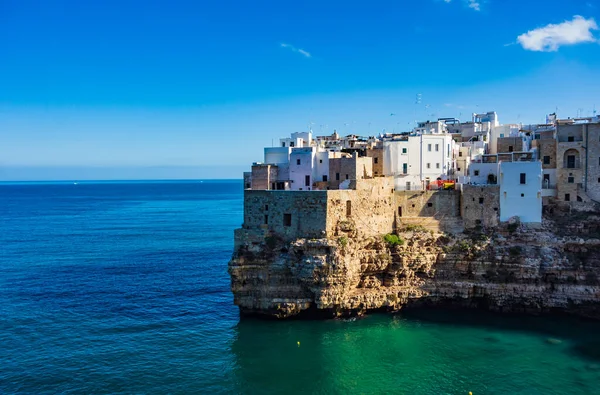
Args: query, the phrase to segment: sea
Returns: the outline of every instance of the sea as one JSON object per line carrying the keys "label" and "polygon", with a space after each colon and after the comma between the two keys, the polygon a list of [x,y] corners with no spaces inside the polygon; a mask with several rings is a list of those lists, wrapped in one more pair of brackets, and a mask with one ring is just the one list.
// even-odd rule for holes
{"label": "sea", "polygon": [[313,321],[241,319],[231,294],[227,265],[232,254],[234,229],[243,223],[243,181],[196,180],[192,181],[1,183],[0,193],[0,394],[461,394],[600,394],[600,323],[573,318],[501,315],[477,311],[428,310],[370,315],[362,319]]}

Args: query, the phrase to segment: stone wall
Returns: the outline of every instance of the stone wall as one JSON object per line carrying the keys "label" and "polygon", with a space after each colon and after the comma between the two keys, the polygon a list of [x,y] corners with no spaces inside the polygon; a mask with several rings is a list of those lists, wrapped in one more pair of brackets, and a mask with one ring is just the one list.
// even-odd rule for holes
{"label": "stone wall", "polygon": [[373,163],[372,166],[373,176],[377,177],[378,176],[383,176],[384,174],[383,168],[384,160],[384,156],[383,152],[384,152],[382,148],[375,148],[373,149],[367,149],[367,156],[372,158]]}
{"label": "stone wall", "polygon": [[276,183],[278,176],[278,167],[274,165],[257,164],[252,166],[251,183],[253,190],[261,190],[276,189],[272,187],[272,183]]}
{"label": "stone wall", "polygon": [[434,217],[438,218],[451,217],[460,217],[460,191],[452,190],[439,190],[437,191],[396,191],[395,195],[396,211],[401,222],[403,217]]}
{"label": "stone wall", "polygon": [[[516,152],[523,151],[524,147],[523,146],[523,141],[521,137],[504,137],[502,138],[498,138],[497,143],[497,153],[501,153]],[[512,150],[509,148],[512,147]]]}
{"label": "stone wall", "polygon": [[357,155],[350,157],[334,158],[329,160],[329,185],[330,189],[339,189],[341,183],[345,182],[346,180],[353,181],[373,177],[373,160],[369,157],[359,157]]}
{"label": "stone wall", "polygon": [[327,235],[331,237],[337,237],[348,234],[353,235],[374,236],[393,232],[395,222],[394,207],[394,198],[393,179],[389,177],[379,177],[372,179],[356,181],[356,190],[333,190],[327,191]]}
{"label": "stone wall", "polygon": [[500,193],[500,185],[492,185],[478,186],[466,184],[462,186],[461,213],[465,228],[473,228],[479,225],[485,227],[494,227],[498,226],[499,219]]}
{"label": "stone wall", "polygon": [[[542,169],[556,169],[557,165],[556,140],[552,139],[539,139],[533,141],[533,146],[538,148],[538,156],[542,163]],[[549,163],[544,163],[544,157],[549,157]]]}
{"label": "stone wall", "polygon": [[592,199],[596,201],[600,201],[600,124],[596,123],[587,125],[587,137],[585,143],[587,147],[587,154],[588,158],[587,163],[587,172],[586,183],[587,195]]}
{"label": "stone wall", "polygon": [[326,228],[327,208],[327,191],[269,191],[245,190],[244,197],[244,229],[263,229],[287,240],[305,237],[323,237]]}
{"label": "stone wall", "polygon": [[[557,145],[557,200],[562,201],[567,201],[565,196],[569,194],[569,201],[577,201],[579,189],[578,184],[583,183],[583,168],[585,168],[585,156],[583,146],[583,141],[577,141],[573,142],[559,142]],[[575,156],[575,165],[572,169],[567,167],[567,157],[571,154]],[[569,182],[571,176],[573,182]]]}

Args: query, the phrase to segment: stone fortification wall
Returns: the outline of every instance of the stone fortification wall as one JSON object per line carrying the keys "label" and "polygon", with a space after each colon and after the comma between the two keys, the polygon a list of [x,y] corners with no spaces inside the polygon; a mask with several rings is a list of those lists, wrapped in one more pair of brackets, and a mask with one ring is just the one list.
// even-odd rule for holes
{"label": "stone fortification wall", "polygon": [[331,237],[338,236],[343,233],[358,234],[368,236],[385,234],[393,231],[395,223],[393,181],[392,177],[380,177],[373,179],[356,181],[356,190],[333,190],[327,191],[327,235]]}
{"label": "stone fortification wall", "polygon": [[477,226],[492,227],[498,226],[499,221],[500,189],[500,185],[487,185],[483,186],[467,185],[462,185],[461,213],[464,223],[465,228],[473,228]]}
{"label": "stone fortification wall", "polygon": [[460,216],[460,191],[454,190],[440,190],[436,191],[395,191],[395,199],[397,211],[401,221],[403,217],[422,217],[451,218]]}
{"label": "stone fortification wall", "polygon": [[244,229],[263,229],[284,239],[289,240],[304,237],[323,237],[326,228],[327,208],[327,192],[323,191],[262,191],[246,190],[244,194]]}

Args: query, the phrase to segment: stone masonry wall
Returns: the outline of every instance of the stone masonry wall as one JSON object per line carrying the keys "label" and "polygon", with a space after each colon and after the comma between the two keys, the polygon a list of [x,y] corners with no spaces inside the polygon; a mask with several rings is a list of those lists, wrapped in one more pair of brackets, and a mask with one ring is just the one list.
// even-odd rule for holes
{"label": "stone masonry wall", "polygon": [[[497,143],[497,152],[499,153],[518,152],[523,150],[523,142],[521,137],[505,137],[503,138],[498,138]],[[512,151],[508,148],[512,145]]]}
{"label": "stone masonry wall", "polygon": [[373,176],[377,177],[378,176],[383,176],[384,172],[383,171],[383,167],[384,157],[382,148],[376,148],[372,149],[367,149],[367,156],[372,158],[373,162],[372,167],[373,172]]}
{"label": "stone masonry wall", "polygon": [[496,227],[499,221],[500,189],[500,185],[487,185],[483,186],[467,185],[462,185],[461,212],[465,228],[473,228],[479,225],[486,227]]}
{"label": "stone masonry wall", "polygon": [[592,199],[596,201],[600,201],[600,124],[587,124],[587,131],[588,135],[586,141],[588,159],[587,176],[586,180],[587,182],[587,195]]}
{"label": "stone masonry wall", "polygon": [[450,190],[440,190],[436,191],[395,191],[396,210],[398,215],[402,214],[401,217],[435,217],[439,218],[450,217],[460,217],[460,191]]}
{"label": "stone masonry wall", "polygon": [[244,229],[263,229],[287,240],[305,237],[323,237],[326,228],[327,208],[327,191],[263,191],[245,190],[244,195]]}
{"label": "stone masonry wall", "polygon": [[[538,146],[539,157],[542,162],[542,169],[556,169],[557,165],[556,140],[552,139],[541,139],[539,140],[534,140],[534,146]],[[543,160],[545,156],[549,156],[550,160],[549,164],[545,164]]]}
{"label": "stone masonry wall", "polygon": [[327,191],[327,235],[331,237],[339,236],[348,233],[354,235],[358,234],[371,236],[391,233],[394,228],[395,217],[394,212],[394,202],[393,181],[392,177],[379,177],[374,179],[357,181],[356,190],[333,190]]}

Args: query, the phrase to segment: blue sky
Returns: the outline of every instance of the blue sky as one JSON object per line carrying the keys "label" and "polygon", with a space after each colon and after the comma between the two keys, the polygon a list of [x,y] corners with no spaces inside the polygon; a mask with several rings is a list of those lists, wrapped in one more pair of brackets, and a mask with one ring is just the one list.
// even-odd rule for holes
{"label": "blue sky", "polygon": [[[153,171],[162,178],[241,177],[240,171],[262,158],[262,148],[292,132],[306,130],[310,122],[314,131],[373,134],[386,130],[408,130],[416,120],[453,116],[469,119],[472,112],[496,110],[503,123],[538,122],[557,108],[560,116],[590,115],[595,105],[600,109],[600,1],[454,0],[416,0],[363,2],[343,1],[142,1],[0,0],[0,179],[97,178],[152,178]],[[415,104],[416,95],[421,94],[421,104]]]}

